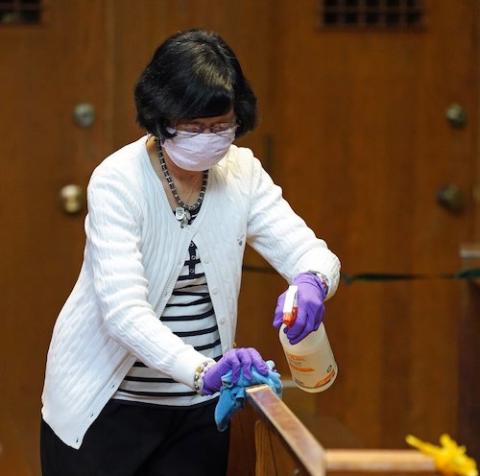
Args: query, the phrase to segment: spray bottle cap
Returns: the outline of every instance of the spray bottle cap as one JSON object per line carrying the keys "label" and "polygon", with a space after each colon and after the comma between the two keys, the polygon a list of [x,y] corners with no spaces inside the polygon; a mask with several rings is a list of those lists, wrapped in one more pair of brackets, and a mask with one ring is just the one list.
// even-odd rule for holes
{"label": "spray bottle cap", "polygon": [[297,298],[298,286],[294,285],[290,285],[287,291],[284,303],[283,310],[283,323],[288,327],[292,326],[296,319],[297,315]]}

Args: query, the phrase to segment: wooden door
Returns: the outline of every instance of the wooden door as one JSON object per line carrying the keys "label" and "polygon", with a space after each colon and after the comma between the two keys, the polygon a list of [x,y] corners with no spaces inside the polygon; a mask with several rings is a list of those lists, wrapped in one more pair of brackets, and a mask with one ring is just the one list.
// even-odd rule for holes
{"label": "wooden door", "polygon": [[[477,161],[478,37],[478,3],[474,1],[301,0],[276,2],[274,73],[274,174],[292,205],[341,258],[344,272],[448,273],[459,270],[458,250],[462,242],[472,240],[474,205],[472,196]],[[326,326],[340,368],[336,385],[320,395],[306,395],[297,390],[285,390],[287,401],[326,447],[403,447],[405,434],[410,433],[435,441],[443,431],[459,436],[457,413],[463,397],[458,391],[460,340],[461,298],[465,283],[439,278],[414,281],[342,284],[333,300],[327,305]],[[251,300],[242,302],[242,312],[250,317],[250,328],[240,327],[241,340],[267,348],[285,374],[287,370],[279,347],[264,319],[279,285],[277,278],[259,274],[246,277]],[[438,205],[438,190],[446,184],[455,184],[465,195],[465,209],[456,214]],[[466,125],[456,127],[445,118],[447,108],[456,102],[466,110]]]}
{"label": "wooden door", "polygon": [[[46,355],[54,321],[79,272],[83,250],[83,228],[84,210],[72,215],[65,213],[59,199],[61,188],[73,183],[84,189],[91,171],[108,150],[108,126],[104,112],[108,101],[105,22],[104,1],[49,1],[36,4],[41,10],[31,23],[14,22],[22,15],[3,15],[0,25],[0,83],[1,99],[0,130],[0,163],[2,182],[0,189],[0,279],[1,297],[0,302],[1,330],[0,335],[1,389],[0,440],[3,450],[0,456],[0,473],[5,474],[38,474],[38,439],[40,420],[40,400]],[[93,104],[97,116],[91,126],[83,128],[75,124],[73,117],[74,107],[80,103]],[[17,7],[24,2],[9,2]]]}
{"label": "wooden door", "polygon": [[[218,31],[236,51],[259,96],[264,116],[269,106],[271,59],[271,3],[216,1],[147,0],[143,1],[46,0],[37,4],[41,12],[33,16],[34,22],[0,24],[0,87],[2,99],[0,159],[1,176],[7,179],[0,200],[1,285],[3,290],[0,308],[3,326],[0,341],[1,374],[4,390],[0,414],[0,473],[38,474],[38,437],[40,401],[46,355],[53,325],[60,309],[74,284],[80,268],[84,243],[83,225],[85,210],[71,215],[64,212],[58,196],[63,186],[76,183],[84,190],[92,170],[107,154],[135,139],[143,132],[136,126],[132,87],[157,46],[169,35],[179,30],[200,27]],[[83,103],[95,107],[95,122],[84,129],[73,121],[74,106]],[[269,139],[264,119],[256,132],[242,143],[268,150]],[[244,454],[245,444],[241,435],[235,435],[237,454]],[[233,468],[244,465],[246,461],[233,461]],[[141,28],[132,28],[132,17]],[[12,21],[23,17],[7,14]],[[252,457],[249,453],[249,465],[253,467]],[[32,13],[24,15],[31,21]]]}

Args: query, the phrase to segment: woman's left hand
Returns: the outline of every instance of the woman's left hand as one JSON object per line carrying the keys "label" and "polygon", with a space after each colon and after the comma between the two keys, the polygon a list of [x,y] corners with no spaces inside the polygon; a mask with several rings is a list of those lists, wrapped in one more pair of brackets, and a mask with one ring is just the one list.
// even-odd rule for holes
{"label": "woman's left hand", "polygon": [[253,348],[237,348],[227,351],[219,361],[205,371],[202,380],[202,395],[211,395],[221,389],[222,385],[222,377],[230,371],[232,372],[231,381],[233,384],[237,383],[242,374],[248,380],[252,380],[252,368],[255,368],[261,375],[268,375],[270,369],[257,350]]}
{"label": "woman's left hand", "polygon": [[[323,319],[325,310],[324,301],[327,294],[327,286],[318,276],[313,273],[307,272],[296,276],[292,284],[298,285],[297,302],[297,315],[293,324],[289,327],[285,327],[284,331],[291,345],[296,344],[306,337],[310,333],[318,329]],[[286,291],[279,296],[274,315],[273,326],[278,329],[283,324],[283,310],[285,299]]]}

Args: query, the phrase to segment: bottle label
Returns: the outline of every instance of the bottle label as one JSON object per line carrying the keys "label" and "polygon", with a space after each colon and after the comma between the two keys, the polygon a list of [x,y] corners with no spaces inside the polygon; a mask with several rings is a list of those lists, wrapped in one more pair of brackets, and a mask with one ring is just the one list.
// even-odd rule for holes
{"label": "bottle label", "polygon": [[316,355],[305,356],[293,354],[289,352],[285,352],[288,363],[295,383],[301,387],[319,390],[323,387],[331,384],[335,378],[337,373],[335,360],[329,358],[326,362],[322,351]]}

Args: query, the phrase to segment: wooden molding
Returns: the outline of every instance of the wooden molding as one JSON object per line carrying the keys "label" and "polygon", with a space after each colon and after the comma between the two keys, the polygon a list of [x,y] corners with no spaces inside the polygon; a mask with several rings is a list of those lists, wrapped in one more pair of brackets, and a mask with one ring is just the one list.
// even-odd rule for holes
{"label": "wooden molding", "polygon": [[255,424],[256,462],[255,476],[267,476],[300,475],[322,476],[333,473],[340,474],[437,474],[434,459],[415,450],[347,450],[339,449],[325,450],[287,406],[265,385],[251,387],[247,389],[247,399],[262,418]]}

